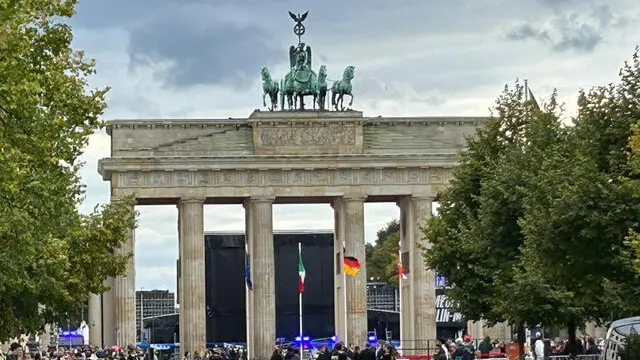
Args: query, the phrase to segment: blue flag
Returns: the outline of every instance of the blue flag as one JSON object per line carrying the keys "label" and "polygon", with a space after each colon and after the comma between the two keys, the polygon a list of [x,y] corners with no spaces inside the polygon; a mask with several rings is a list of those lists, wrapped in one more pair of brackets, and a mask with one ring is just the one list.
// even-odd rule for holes
{"label": "blue flag", "polygon": [[248,250],[245,246],[245,266],[244,273],[247,289],[251,291],[253,287],[251,279],[250,264],[250,256],[248,252]]}

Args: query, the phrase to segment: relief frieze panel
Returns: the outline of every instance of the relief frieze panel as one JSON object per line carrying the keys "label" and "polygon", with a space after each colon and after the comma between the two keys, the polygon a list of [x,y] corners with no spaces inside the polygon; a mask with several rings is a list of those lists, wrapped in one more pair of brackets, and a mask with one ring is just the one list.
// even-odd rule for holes
{"label": "relief frieze panel", "polygon": [[381,169],[325,169],[303,170],[230,170],[192,171],[136,171],[118,172],[117,184],[112,184],[116,187],[138,188],[153,187],[252,187],[313,186],[392,185],[447,184],[452,178],[452,169],[444,168],[383,168]]}
{"label": "relief frieze panel", "polygon": [[259,129],[259,134],[261,145],[269,147],[282,146],[321,146],[354,145],[356,142],[356,134],[355,127],[351,126],[330,125],[321,127],[290,127],[286,126],[264,127]]}

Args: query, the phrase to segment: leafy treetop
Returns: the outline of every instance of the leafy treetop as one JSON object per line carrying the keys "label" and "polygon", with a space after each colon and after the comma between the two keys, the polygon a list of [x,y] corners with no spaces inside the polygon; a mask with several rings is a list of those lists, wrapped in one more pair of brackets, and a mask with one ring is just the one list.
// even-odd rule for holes
{"label": "leafy treetop", "polygon": [[96,209],[89,215],[80,214],[77,209],[85,194],[78,174],[81,164],[79,158],[95,130],[103,126],[100,116],[105,108],[104,96],[108,89],[88,89],[88,77],[94,73],[94,60],[86,58],[83,52],[71,49],[72,30],[64,20],[74,15],[76,0],[34,0],[30,1],[0,1],[0,170],[0,294],[0,338],[37,330],[47,322],[59,321],[82,306],[90,292],[97,293],[104,291],[103,278],[123,273],[128,254],[116,255],[111,249],[117,248],[135,226],[135,214],[132,199],[124,199]]}

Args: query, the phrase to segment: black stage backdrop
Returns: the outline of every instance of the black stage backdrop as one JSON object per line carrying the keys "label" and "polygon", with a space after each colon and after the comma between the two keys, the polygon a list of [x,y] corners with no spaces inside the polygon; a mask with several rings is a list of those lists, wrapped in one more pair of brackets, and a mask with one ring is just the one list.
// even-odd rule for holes
{"label": "black stage backdrop", "polygon": [[293,338],[299,333],[299,303],[298,280],[298,243],[302,243],[302,253],[303,263],[306,271],[305,290],[302,297],[303,311],[303,333],[314,338],[327,338],[334,335],[334,323],[333,234],[329,233],[310,233],[275,234],[276,272],[276,303],[277,319],[276,332],[278,337]]}
{"label": "black stage backdrop", "polygon": [[[274,234],[276,278],[276,337],[294,338],[298,333],[298,242],[302,243],[303,262],[306,269],[305,291],[303,297],[304,333],[314,338],[331,337],[334,333],[333,278],[333,234],[329,232],[291,232]],[[207,342],[246,342],[245,290],[244,271],[244,234],[205,234],[205,257],[207,320]]]}
{"label": "black stage backdrop", "polygon": [[244,234],[217,234],[215,235],[205,235],[205,290],[207,317],[207,342],[223,342],[246,341],[245,289],[244,272]]}

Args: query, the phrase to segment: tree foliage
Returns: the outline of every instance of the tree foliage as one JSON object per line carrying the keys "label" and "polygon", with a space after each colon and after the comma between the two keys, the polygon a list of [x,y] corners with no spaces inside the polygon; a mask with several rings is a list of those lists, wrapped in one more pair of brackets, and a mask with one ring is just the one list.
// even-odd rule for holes
{"label": "tree foliage", "polygon": [[640,107],[637,102],[640,97],[640,64],[636,51],[632,63],[628,63],[621,69],[619,83],[580,92],[578,99],[578,112],[563,152],[548,161],[548,169],[532,182],[526,213],[521,222],[526,238],[528,272],[532,273],[533,266],[543,270],[540,279],[544,286],[561,294],[566,317],[555,320],[572,328],[591,321],[601,322],[615,316],[632,315],[640,309],[636,301],[629,301],[638,297],[640,284],[633,270],[626,237],[630,229],[635,229],[640,219],[640,207],[627,180],[632,174],[628,157],[628,141],[632,133],[632,125],[640,119]]}
{"label": "tree foliage", "polygon": [[522,99],[522,87],[506,88],[498,100],[493,117],[468,140],[451,184],[442,194],[439,216],[428,221],[425,234],[434,246],[424,253],[427,265],[445,276],[453,287],[448,296],[469,320],[485,319],[491,323],[507,321],[520,325],[565,325],[574,334],[577,327],[588,321],[607,321],[612,315],[623,316],[640,310],[637,300],[640,282],[631,265],[640,266],[631,246],[640,247],[637,237],[627,241],[628,231],[636,228],[640,219],[640,208],[637,198],[640,188],[637,184],[637,148],[640,139],[631,137],[631,149],[628,145],[633,126],[640,118],[640,63],[637,50],[631,63],[627,63],[620,72],[620,82],[579,94],[579,110],[572,126],[564,126],[560,120],[561,110],[554,93],[542,109]]}
{"label": "tree foliage", "polygon": [[1,338],[39,329],[44,323],[59,320],[84,304],[90,292],[98,293],[104,291],[103,278],[123,273],[126,255],[115,255],[111,249],[118,247],[135,225],[135,214],[132,210],[133,200],[127,199],[97,208],[89,215],[80,214],[77,207],[83,199],[84,188],[77,173],[82,164],[78,160],[94,131],[104,125],[99,118],[105,108],[104,95],[108,89],[88,90],[88,77],[94,73],[94,61],[71,48],[72,30],[63,20],[73,15],[76,1],[43,0],[23,1],[0,1],[0,334]]}
{"label": "tree foliage", "polygon": [[376,240],[374,244],[367,244],[367,254],[366,258],[367,264],[367,276],[392,286],[398,287],[397,263],[400,225],[397,219],[394,219],[383,228],[378,231]]}
{"label": "tree foliage", "polygon": [[[525,324],[531,315],[527,310],[509,303],[511,297],[522,292],[515,277],[524,238],[518,222],[524,211],[524,203],[526,196],[526,185],[532,173],[539,171],[537,163],[528,163],[543,141],[535,137],[536,126],[545,121],[552,123],[557,121],[554,107],[547,108],[543,113],[534,102],[524,102],[524,88],[517,82],[514,88],[506,87],[496,103],[493,116],[471,137],[467,139],[467,146],[460,156],[460,163],[454,173],[454,180],[441,196],[439,216],[429,220],[424,235],[434,245],[424,253],[427,265],[442,274],[453,287],[447,294],[457,308],[467,319],[474,320],[484,319],[490,323],[508,321],[518,324]],[[550,103],[555,107],[555,99]],[[553,143],[556,139],[546,139]]]}

